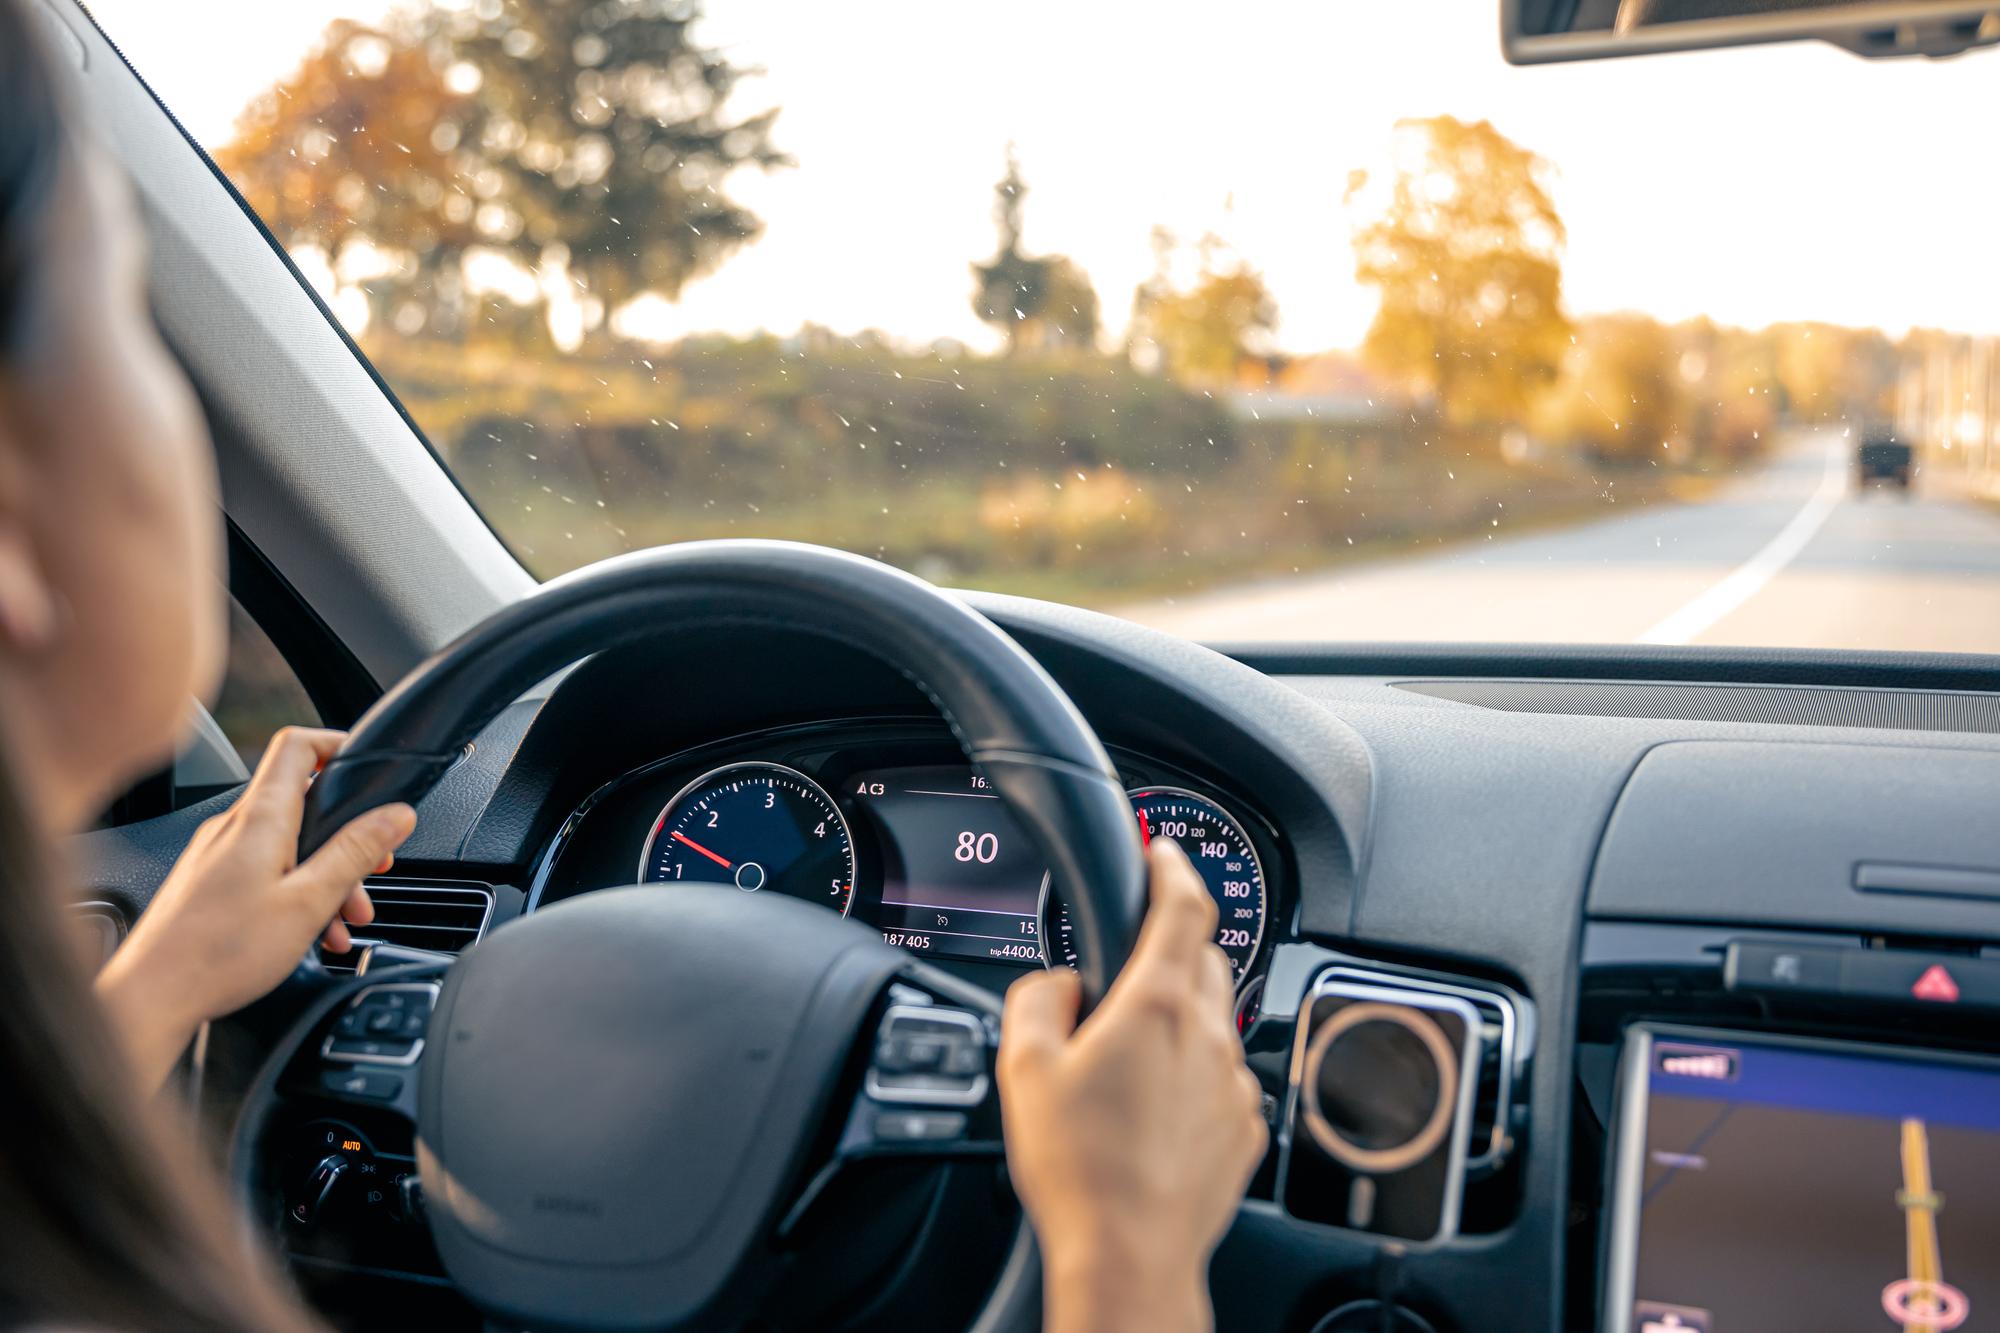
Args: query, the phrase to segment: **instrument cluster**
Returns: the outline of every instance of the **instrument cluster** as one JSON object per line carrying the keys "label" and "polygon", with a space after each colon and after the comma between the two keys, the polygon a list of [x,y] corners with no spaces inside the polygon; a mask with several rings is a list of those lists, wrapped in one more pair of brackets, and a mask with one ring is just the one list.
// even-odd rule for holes
{"label": "instrument cluster", "polygon": [[[529,909],[592,889],[636,882],[663,887],[703,884],[798,897],[872,925],[891,944],[942,964],[982,964],[1015,969],[1077,963],[1077,940],[1045,863],[986,778],[934,729],[857,730],[836,724],[746,738],[656,763],[608,784],[572,815],[538,867]],[[1172,837],[1183,847],[1218,905],[1218,943],[1230,961],[1240,992],[1246,992],[1267,944],[1278,895],[1267,870],[1283,865],[1279,839],[1271,824],[1199,779],[1122,752],[1117,757],[1141,838]]]}

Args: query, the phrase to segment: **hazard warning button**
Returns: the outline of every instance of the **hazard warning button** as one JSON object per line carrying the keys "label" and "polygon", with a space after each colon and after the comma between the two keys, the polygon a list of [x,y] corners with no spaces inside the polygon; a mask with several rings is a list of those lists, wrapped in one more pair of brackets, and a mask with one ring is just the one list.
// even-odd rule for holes
{"label": "hazard warning button", "polygon": [[1845,997],[1910,1004],[2000,1011],[2000,960],[1975,957],[1878,950],[1853,950],[1841,958],[1840,991]]}

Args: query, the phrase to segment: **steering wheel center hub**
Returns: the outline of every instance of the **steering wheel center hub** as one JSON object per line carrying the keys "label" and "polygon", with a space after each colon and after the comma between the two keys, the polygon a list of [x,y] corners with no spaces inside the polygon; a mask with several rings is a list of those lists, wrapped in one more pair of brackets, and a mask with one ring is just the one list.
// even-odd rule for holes
{"label": "steering wheel center hub", "polygon": [[581,1288],[600,1318],[613,1304],[631,1310],[636,1323],[677,1323],[719,1303],[778,1208],[870,1006],[903,960],[873,932],[809,905],[767,894],[685,887],[606,891],[545,911],[496,935],[453,967],[440,997],[421,1089],[418,1154],[438,1250],[454,1280],[488,1307],[542,1322],[576,1309]]}

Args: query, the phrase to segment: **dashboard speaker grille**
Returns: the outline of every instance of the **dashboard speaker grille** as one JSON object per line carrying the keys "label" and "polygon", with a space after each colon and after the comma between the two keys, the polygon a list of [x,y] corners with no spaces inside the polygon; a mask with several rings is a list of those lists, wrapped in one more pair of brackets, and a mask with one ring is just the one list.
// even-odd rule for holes
{"label": "dashboard speaker grille", "polygon": [[1500,711],[1567,715],[1969,733],[2000,734],[2000,694],[1863,688],[1684,684],[1639,682],[1500,680],[1429,680],[1395,682],[1396,689]]}
{"label": "dashboard speaker grille", "polygon": [[320,951],[321,960],[330,972],[352,973],[363,943],[385,943],[456,955],[481,939],[492,914],[494,896],[491,890],[479,885],[368,880],[367,886],[375,907],[375,921],[354,933],[357,947],[343,956]]}

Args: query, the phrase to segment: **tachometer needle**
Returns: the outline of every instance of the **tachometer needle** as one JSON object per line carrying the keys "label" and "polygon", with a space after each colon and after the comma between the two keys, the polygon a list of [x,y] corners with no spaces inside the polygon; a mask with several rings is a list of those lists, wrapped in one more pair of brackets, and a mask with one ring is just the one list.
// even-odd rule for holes
{"label": "tachometer needle", "polygon": [[670,837],[713,861],[724,868],[733,868],[732,862],[689,838],[676,829],[670,833]]}
{"label": "tachometer needle", "polygon": [[1137,812],[1142,835],[1142,845],[1149,845],[1151,838],[1150,824],[1146,810],[1141,807]]}

